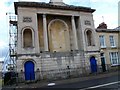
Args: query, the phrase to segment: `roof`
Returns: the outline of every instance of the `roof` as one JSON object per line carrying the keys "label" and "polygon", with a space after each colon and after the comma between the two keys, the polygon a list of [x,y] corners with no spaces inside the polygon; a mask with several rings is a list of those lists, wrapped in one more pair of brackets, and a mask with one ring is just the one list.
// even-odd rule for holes
{"label": "roof", "polygon": [[68,4],[64,5],[54,5],[50,3],[38,2],[14,2],[15,12],[16,15],[17,13],[17,12],[18,7],[29,7],[42,8],[56,9],[66,10],[70,10],[79,11],[92,13],[96,10],[94,9],[92,9],[88,7],[77,6],[71,5],[66,5]]}
{"label": "roof", "polygon": [[117,28],[114,29],[120,31],[120,27],[119,25]]}
{"label": "roof", "polygon": [[0,63],[4,63],[4,61],[0,61]]}
{"label": "roof", "polygon": [[111,33],[115,32],[119,32],[119,30],[113,29],[96,29],[96,32],[111,32]]}

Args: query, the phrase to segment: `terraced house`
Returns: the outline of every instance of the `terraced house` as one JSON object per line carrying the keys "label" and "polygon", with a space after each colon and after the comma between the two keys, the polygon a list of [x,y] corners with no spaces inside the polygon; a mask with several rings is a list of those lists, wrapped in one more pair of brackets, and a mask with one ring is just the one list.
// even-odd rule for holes
{"label": "terraced house", "polygon": [[[45,79],[55,79],[72,77],[79,76],[82,74],[86,74],[100,72],[103,70],[101,68],[106,69],[103,62],[101,60],[101,55],[103,55],[104,54],[100,52],[105,48],[100,48],[99,39],[99,38],[101,39],[102,38],[97,36],[103,34],[99,34],[101,30],[96,30],[94,26],[93,13],[96,10],[86,7],[77,6],[69,5],[65,4],[62,0],[60,0],[57,2],[54,0],[50,0],[50,2],[49,3],[37,2],[16,2],[14,3],[15,7],[15,15],[16,13],[18,19],[17,22],[17,47],[16,56],[17,54],[16,66],[18,74],[19,79],[18,80],[22,81],[26,80],[27,81],[31,81]],[[117,39],[117,35],[111,35],[110,38],[110,45],[111,49],[116,49],[117,45],[118,44],[111,41]],[[112,57],[113,54],[111,50],[110,56],[111,54],[111,59],[112,61],[114,57]],[[116,50],[115,55],[117,55],[117,51]],[[108,63],[110,63],[109,60]],[[114,60],[113,63],[114,65]]]}
{"label": "terraced house", "polygon": [[105,70],[110,67],[112,66],[112,67],[120,65],[119,60],[118,56],[119,57],[118,51],[119,45],[119,30],[117,28],[113,29],[107,29],[107,26],[104,22],[100,24],[99,25],[96,30],[97,32],[98,37],[99,37],[100,44],[100,48],[101,54],[100,52],[101,58],[101,62],[102,64],[106,64],[105,69],[104,67]]}

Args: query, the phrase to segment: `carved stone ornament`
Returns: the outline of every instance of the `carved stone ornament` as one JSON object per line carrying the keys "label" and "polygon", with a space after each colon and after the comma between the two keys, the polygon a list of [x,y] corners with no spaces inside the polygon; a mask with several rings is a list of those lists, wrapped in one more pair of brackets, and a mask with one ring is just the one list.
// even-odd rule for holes
{"label": "carved stone ornament", "polygon": [[30,17],[23,17],[23,22],[32,22],[32,18]]}
{"label": "carved stone ornament", "polygon": [[91,25],[91,22],[89,20],[85,20],[84,24],[87,25]]}

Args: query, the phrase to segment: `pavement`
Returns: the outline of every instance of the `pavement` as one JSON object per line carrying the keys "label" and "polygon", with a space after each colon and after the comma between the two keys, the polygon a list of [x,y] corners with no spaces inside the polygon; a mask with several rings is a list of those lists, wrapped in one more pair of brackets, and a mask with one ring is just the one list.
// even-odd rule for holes
{"label": "pavement", "polygon": [[35,83],[28,83],[30,84],[21,83],[16,86],[17,85],[10,86],[5,87],[7,88],[38,88],[47,87],[48,85],[52,85],[50,86],[55,85],[60,85],[65,84],[78,82],[83,81],[95,79],[106,77],[108,77],[113,75],[117,75],[120,73],[116,72],[103,72],[105,73],[98,74],[94,74],[87,76],[84,77],[84,76],[76,78],[66,79],[62,80],[50,81],[39,81]]}

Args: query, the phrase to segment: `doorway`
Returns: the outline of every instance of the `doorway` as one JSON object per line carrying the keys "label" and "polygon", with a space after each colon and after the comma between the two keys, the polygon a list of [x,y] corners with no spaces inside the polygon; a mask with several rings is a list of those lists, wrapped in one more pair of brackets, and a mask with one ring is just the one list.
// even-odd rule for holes
{"label": "doorway", "polygon": [[94,56],[93,55],[90,59],[91,72],[92,73],[97,72],[97,62]]}
{"label": "doorway", "polygon": [[28,61],[24,64],[25,74],[25,80],[35,80],[35,76],[34,67],[34,63],[32,61]]}
{"label": "doorway", "polygon": [[105,72],[106,70],[105,58],[104,53],[101,53],[101,61],[102,71]]}

